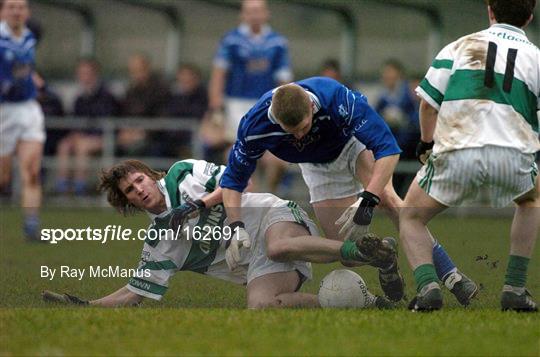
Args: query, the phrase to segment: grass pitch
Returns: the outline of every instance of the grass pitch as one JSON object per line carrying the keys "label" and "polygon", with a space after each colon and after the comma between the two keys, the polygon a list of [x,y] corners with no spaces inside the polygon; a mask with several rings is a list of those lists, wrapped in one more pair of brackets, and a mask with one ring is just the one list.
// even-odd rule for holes
{"label": "grass pitch", "polygon": [[[136,266],[142,246],[140,241],[99,243],[95,242],[61,242],[57,245],[25,243],[20,232],[20,211],[1,209],[0,217],[0,355],[186,355],[497,355],[540,355],[540,315],[499,312],[499,294],[506,268],[510,218],[463,218],[439,217],[430,227],[462,270],[481,285],[480,295],[470,308],[463,310],[450,294],[445,293],[445,310],[430,314],[414,314],[404,309],[393,311],[355,310],[277,310],[255,311],[245,310],[245,288],[192,273],[178,273],[171,281],[169,290],[162,302],[145,301],[142,308],[105,309],[99,308],[64,308],[46,304],[40,300],[40,291],[44,289],[72,293],[81,297],[93,299],[114,291],[126,283],[126,279],[118,278],[85,279],[57,278],[51,281],[40,277],[40,265],[83,267],[90,265],[117,265],[128,268]],[[50,209],[43,213],[43,228],[98,228],[114,224],[135,229],[147,227],[148,222],[144,215],[124,219],[110,210]],[[529,268],[528,288],[539,297],[540,291],[540,250],[538,244]],[[340,264],[314,266],[314,279],[301,289],[306,292],[316,292],[321,278]],[[375,270],[370,268],[358,269],[373,293],[380,293]],[[388,220],[379,215],[372,229],[381,234],[395,234]],[[412,276],[402,253],[400,261],[407,283],[407,295],[414,296]]]}

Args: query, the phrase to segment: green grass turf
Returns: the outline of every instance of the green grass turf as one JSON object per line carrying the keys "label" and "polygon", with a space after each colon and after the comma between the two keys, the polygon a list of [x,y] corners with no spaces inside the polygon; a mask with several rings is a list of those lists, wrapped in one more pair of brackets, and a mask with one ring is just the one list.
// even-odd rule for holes
{"label": "green grass turf", "polygon": [[[82,279],[55,278],[52,282],[39,277],[39,265],[85,267],[92,265],[117,265],[128,268],[136,266],[142,245],[139,241],[101,243],[93,242],[62,242],[56,245],[25,243],[20,232],[20,213],[16,210],[0,209],[0,351],[0,355],[206,354],[251,355],[374,355],[540,355],[540,319],[538,314],[528,315],[499,312],[498,300],[507,260],[510,218],[437,218],[430,227],[462,270],[483,286],[478,298],[467,310],[462,309],[451,295],[445,294],[445,310],[431,314],[414,314],[405,310],[391,311],[349,310],[293,310],[245,311],[245,288],[192,273],[178,273],[171,281],[169,290],[162,302],[146,301],[142,308],[108,309],[91,308],[79,309],[50,306],[41,301],[39,293],[44,289],[71,293],[86,298],[95,298],[112,292],[125,284],[126,278]],[[136,229],[146,227],[148,219],[143,215],[125,219],[107,210],[49,209],[43,211],[43,226],[49,228],[97,228],[113,224]],[[538,245],[529,268],[528,286],[535,294],[540,294],[540,250]],[[314,279],[301,289],[305,292],[316,292],[320,278],[340,265],[314,265]],[[358,269],[373,293],[380,293],[375,270],[370,268]],[[395,233],[387,219],[377,217],[372,229],[382,235]],[[412,275],[402,254],[399,259],[408,284],[406,293],[411,297],[414,293]]]}

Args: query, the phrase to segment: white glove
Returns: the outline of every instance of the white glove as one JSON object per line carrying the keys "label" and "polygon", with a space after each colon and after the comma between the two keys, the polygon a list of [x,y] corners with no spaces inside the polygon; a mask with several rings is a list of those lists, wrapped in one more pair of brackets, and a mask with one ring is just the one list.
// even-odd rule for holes
{"label": "white glove", "polygon": [[373,211],[380,201],[379,197],[367,191],[363,191],[356,202],[345,210],[343,214],[336,220],[335,224],[341,227],[338,234],[345,239],[349,239],[353,236],[359,236],[368,232],[371,221],[373,215]]}
{"label": "white glove", "polygon": [[226,262],[230,270],[233,271],[237,269],[242,259],[246,252],[241,250],[248,250],[251,246],[251,239],[249,235],[245,230],[243,222],[238,221],[229,225],[233,234],[228,243],[228,246],[226,250],[225,255]]}

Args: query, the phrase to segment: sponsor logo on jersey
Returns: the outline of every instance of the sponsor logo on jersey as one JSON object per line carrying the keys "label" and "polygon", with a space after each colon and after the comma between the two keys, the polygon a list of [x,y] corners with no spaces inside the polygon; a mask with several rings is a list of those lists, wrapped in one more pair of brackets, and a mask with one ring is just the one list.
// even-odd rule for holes
{"label": "sponsor logo on jersey", "polygon": [[216,165],[208,162],[205,167],[204,171],[203,171],[205,175],[210,176],[212,176],[216,168]]}

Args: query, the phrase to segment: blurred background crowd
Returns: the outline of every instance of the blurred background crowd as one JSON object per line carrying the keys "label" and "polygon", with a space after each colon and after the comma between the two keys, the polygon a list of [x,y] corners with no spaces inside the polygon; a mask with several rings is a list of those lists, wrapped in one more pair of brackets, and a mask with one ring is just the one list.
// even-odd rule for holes
{"label": "blurred background crowd", "polygon": [[[148,122],[162,117],[179,121],[175,130],[146,129],[136,125],[114,127],[114,157],[151,157],[184,159],[200,153],[202,159],[224,164],[232,141],[219,118],[224,109],[223,97],[234,97],[227,83],[219,83],[220,68],[225,82],[234,82],[241,73],[235,72],[235,55],[223,55],[227,35],[215,36],[211,51],[212,60],[196,60],[197,54],[191,53],[172,68],[160,60],[167,54],[146,49],[144,37],[138,44],[135,34],[118,57],[124,59],[123,64],[110,65],[110,56],[94,51],[65,61],[60,74],[51,53],[51,43],[62,49],[55,24],[51,22],[51,2],[59,9],[77,6],[111,6],[111,2],[100,1],[71,3],[51,0],[29,2],[33,11],[28,26],[39,40],[36,55],[38,100],[46,117],[47,138],[44,153],[53,163],[45,173],[48,191],[59,194],[80,195],[94,194],[94,177],[92,159],[101,157],[105,144],[102,125],[92,125],[104,118],[142,119]],[[347,54],[333,49],[326,51],[320,47],[313,50],[317,59],[316,66],[295,62],[287,51],[306,45],[300,39],[287,38],[287,27],[281,26],[278,30],[285,40],[284,64],[272,69],[271,82],[249,84],[261,88],[260,93],[251,93],[254,98],[277,85],[311,76],[325,76],[333,78],[367,95],[370,103],[389,125],[403,151],[401,160],[414,160],[414,150],[419,138],[418,101],[414,89],[430,64],[415,59],[431,58],[443,36],[440,31],[430,31],[427,39],[416,45],[415,54],[409,56],[405,48],[394,53],[391,48],[383,48],[375,59],[364,65],[369,71],[357,70],[362,61],[353,68],[343,60]],[[253,1],[254,7],[243,6],[241,1],[204,1],[205,5],[216,7],[213,13],[201,13],[200,4],[190,0],[182,3],[184,16],[216,21],[229,30],[246,28],[249,41],[259,42],[275,18],[281,23],[281,12],[286,4],[281,1]],[[430,1],[389,1],[391,11],[405,11],[400,15],[396,13],[370,21],[382,20],[389,28],[384,36],[391,36],[391,31],[399,31],[399,16],[404,15],[405,26],[413,21],[410,11],[429,11]],[[291,179],[286,167],[276,161],[269,160],[267,171],[278,168],[278,174],[265,176],[268,182],[260,184],[266,189],[274,191]],[[403,195],[413,175],[406,170],[395,174],[394,183],[398,194]],[[324,11],[324,6],[347,10],[347,1],[312,2]],[[318,20],[313,12],[299,13],[290,18],[302,23]],[[49,125],[59,118],[82,121],[80,127]],[[484,10],[484,6],[467,0],[455,1],[473,7],[480,15]],[[172,1],[147,1],[152,6],[167,8]],[[219,19],[221,8],[227,8],[227,20]],[[144,31],[159,32],[146,21]],[[202,152],[194,153],[193,142],[200,144]],[[128,7],[134,2],[117,0],[120,5]],[[430,28],[423,19],[418,26]],[[416,64],[413,69],[407,68],[411,61]],[[457,36],[469,30],[456,31]],[[378,1],[364,1],[369,5]],[[475,22],[467,21],[470,28]],[[310,34],[304,34],[308,42]],[[446,37],[454,35],[448,31]],[[433,44],[433,33],[437,41]],[[295,6],[303,5],[297,1]]]}

